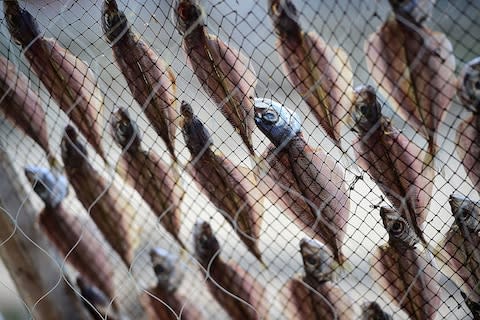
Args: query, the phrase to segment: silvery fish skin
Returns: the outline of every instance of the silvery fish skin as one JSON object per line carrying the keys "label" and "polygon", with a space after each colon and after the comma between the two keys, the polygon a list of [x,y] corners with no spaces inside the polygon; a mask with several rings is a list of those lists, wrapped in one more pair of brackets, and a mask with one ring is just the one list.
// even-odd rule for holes
{"label": "silvery fish skin", "polygon": [[116,310],[111,299],[110,299],[100,290],[96,287],[90,284],[80,275],[77,279],[77,285],[80,290],[80,294],[82,298],[82,302],[94,320],[106,320],[104,319],[118,320],[123,319]]}
{"label": "silvery fish skin", "polygon": [[183,248],[186,248],[179,236],[181,225],[181,216],[180,205],[184,192],[177,180],[176,172],[174,166],[170,167],[159,155],[152,150],[146,151],[141,148],[141,141],[136,123],[129,116],[127,109],[123,108],[119,108],[113,113],[110,121],[112,134],[114,140],[123,150],[119,171],[138,192],[150,207],[165,228]]}
{"label": "silvery fish skin", "polygon": [[392,204],[412,226],[419,237],[423,238],[423,225],[427,217],[429,205],[431,201],[435,172],[430,166],[426,167],[421,159],[423,151],[407,137],[392,126],[388,120],[382,116],[381,105],[372,86],[358,86],[355,90],[352,107],[350,113],[353,124],[353,130],[357,133],[357,138],[352,144],[358,165],[369,174]]}
{"label": "silvery fish skin", "polygon": [[183,36],[183,47],[188,58],[188,62],[203,88],[213,99],[222,113],[239,134],[253,157],[255,154],[252,141],[252,134],[255,127],[253,119],[253,100],[257,79],[256,75],[245,56],[215,36],[208,33],[204,20],[204,12],[197,0],[177,0],[174,6],[177,29]]}
{"label": "silvery fish skin", "polygon": [[100,235],[96,229],[89,220],[84,219],[77,217],[61,204],[62,200],[67,196],[68,190],[68,183],[65,177],[54,173],[46,168],[32,166],[28,166],[24,170],[26,176],[35,191],[45,204],[44,209],[40,212],[38,220],[40,226],[67,262],[74,266],[87,280],[104,291],[107,296],[112,299],[116,296],[113,281],[114,270],[104,249],[104,245],[100,240]]}
{"label": "silvery fish skin", "polygon": [[464,166],[468,176],[472,182],[475,189],[480,193],[480,162],[477,160],[480,159],[480,116],[478,113],[480,109],[480,56],[466,63],[459,77],[457,95],[464,107],[468,110],[474,112],[471,116],[460,124],[457,130],[456,142],[456,150],[460,160]]}
{"label": "silvery fish skin", "polygon": [[348,60],[348,56],[342,49],[330,47],[316,32],[305,32],[299,24],[299,13],[291,0],[269,0],[269,13],[272,19],[277,36],[276,50],[279,54],[285,76],[310,107],[313,113],[327,134],[336,144],[340,147],[341,129],[342,121],[347,114],[350,104],[349,95],[353,81],[353,74]]}
{"label": "silvery fish skin", "polygon": [[408,224],[399,213],[393,210],[385,210],[382,215],[383,224],[389,235],[388,244],[376,248],[371,263],[371,273],[372,277],[388,296],[414,320],[435,319],[442,301],[440,297],[440,287],[436,278],[439,271],[435,266],[432,255],[415,247],[419,240]]}
{"label": "silvery fish skin", "polygon": [[189,302],[185,296],[179,294],[177,290],[180,285],[183,278],[183,271],[177,256],[161,248],[155,248],[150,251],[150,256],[152,264],[157,280],[157,286],[148,289],[141,299],[146,311],[147,318],[152,320],[161,319],[170,320],[182,319],[189,320],[202,319],[203,317],[201,312],[193,303]]}
{"label": "silvery fish skin", "polygon": [[133,229],[132,223],[135,212],[132,206],[128,203],[128,199],[123,199],[120,195],[120,191],[111,183],[102,177],[91,165],[88,160],[85,145],[79,141],[78,133],[73,127],[67,126],[63,135],[61,145],[62,156],[66,174],[71,185],[75,191],[77,198],[87,211],[109,244],[119,255],[124,263],[129,267],[133,261],[134,247],[137,242],[137,235]]}
{"label": "silvery fish skin", "polygon": [[211,226],[205,221],[200,220],[195,223],[193,232],[195,252],[196,257],[208,276],[207,283],[208,289],[219,303],[230,316],[234,320],[259,319],[268,319],[268,307],[265,300],[265,288],[246,271],[234,262],[225,262],[220,256],[220,245],[212,230]]}
{"label": "silvery fish skin", "polygon": [[362,304],[361,309],[362,307],[362,313],[359,319],[360,320],[393,320],[392,316],[384,311],[382,309],[376,302],[369,302]]}
{"label": "silvery fish skin", "polygon": [[255,121],[258,127],[277,148],[274,152],[278,154],[286,154],[293,179],[285,177],[284,181],[288,184],[296,185],[305,202],[309,205],[314,220],[317,226],[314,225],[315,233],[322,242],[326,244],[333,253],[338,263],[342,264],[346,261],[341,251],[346,229],[346,225],[349,215],[349,200],[344,179],[344,172],[339,163],[320,149],[314,151],[302,137],[300,124],[297,117],[293,117],[291,111],[277,103],[257,103],[255,105]]}
{"label": "silvery fish skin", "polygon": [[297,277],[290,279],[282,290],[283,296],[286,304],[285,309],[289,319],[304,319],[308,320],[329,319],[347,320],[356,319],[352,301],[344,290],[334,283],[334,278],[335,262],[333,254],[327,247],[318,241],[304,238],[300,241],[300,251],[302,256],[305,274],[302,278]]}
{"label": "silvery fish skin", "polygon": [[219,210],[234,229],[252,254],[261,262],[261,254],[258,244],[261,229],[262,215],[264,209],[261,202],[263,196],[255,184],[254,178],[250,177],[223,155],[211,149],[212,143],[209,131],[193,112],[191,107],[187,102],[182,102],[181,111],[183,118],[182,131],[187,147],[190,151],[192,158],[187,167],[187,171],[191,174],[197,184],[206,194],[210,200]]}
{"label": "silvery fish skin", "polygon": [[4,10],[9,32],[16,43],[22,46],[24,55],[29,62],[32,69],[59,106],[79,129],[100,156],[106,161],[106,156],[101,144],[102,128],[99,121],[102,115],[103,103],[103,96],[98,87],[95,77],[87,64],[52,39],[47,39],[42,36],[35,20],[28,11],[20,8],[16,0],[4,1]]}
{"label": "silvery fish skin", "polygon": [[[436,141],[436,131],[442,120],[444,113],[451,103],[455,94],[455,58],[452,45],[443,33],[435,32],[420,24],[417,24],[411,19],[421,21],[429,11],[428,1],[408,1],[404,4],[391,0],[394,13],[376,32],[370,35],[365,45],[366,60],[368,69],[383,96],[387,98],[394,109],[405,121],[426,138],[429,145],[428,150],[428,156],[425,160],[425,165],[431,165],[438,148]],[[407,12],[412,15],[412,19],[405,18]]]}
{"label": "silvery fish skin", "polygon": [[52,166],[58,166],[58,162],[50,148],[48,137],[47,125],[45,119],[45,114],[39,97],[30,87],[27,77],[21,72],[17,68],[13,63],[4,57],[0,55],[0,107],[5,117],[32,139],[44,150]]}
{"label": "silvery fish skin", "polygon": [[177,161],[175,150],[175,141],[176,127],[175,120],[178,116],[176,94],[176,82],[174,73],[164,60],[137,35],[131,29],[124,13],[119,10],[115,0],[105,0],[102,9],[102,26],[107,41],[112,47],[114,58],[126,80],[133,97],[141,107],[143,111],[152,124],[156,132],[164,141],[173,159]]}

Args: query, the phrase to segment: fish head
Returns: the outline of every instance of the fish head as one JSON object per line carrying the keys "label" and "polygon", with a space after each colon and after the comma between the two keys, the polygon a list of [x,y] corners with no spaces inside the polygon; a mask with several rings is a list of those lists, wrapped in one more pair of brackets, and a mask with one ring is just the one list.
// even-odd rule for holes
{"label": "fish head", "polygon": [[389,0],[391,6],[396,16],[405,19],[414,23],[418,25],[421,25],[427,21],[432,15],[433,10],[436,0]]}
{"label": "fish head", "polygon": [[157,285],[168,292],[172,292],[176,290],[180,285],[184,275],[181,268],[178,267],[179,260],[177,256],[161,248],[155,248],[150,251],[150,257],[154,272],[157,278]]}
{"label": "fish head", "polygon": [[220,246],[218,241],[214,234],[210,225],[207,221],[199,220],[195,223],[193,232],[195,252],[198,257],[203,260],[210,260],[220,252]]}
{"label": "fish head", "polygon": [[468,198],[460,195],[451,194],[449,201],[451,208],[452,213],[455,219],[456,224],[460,227],[465,227],[472,232],[480,232],[480,207],[478,203],[474,202]]}
{"label": "fish head", "polygon": [[361,309],[362,311],[360,320],[392,320],[392,318],[390,315],[383,311],[381,307],[375,302],[367,302],[361,305]]}
{"label": "fish head", "polygon": [[384,207],[380,207],[380,215],[382,219],[383,224],[388,233],[389,237],[389,243],[399,248],[414,248],[419,241],[419,240],[413,229],[404,217],[402,217],[398,211],[394,209]]}
{"label": "fish head", "polygon": [[201,121],[193,112],[191,105],[184,101],[182,101],[180,110],[183,120],[181,125],[182,129],[182,133],[187,147],[194,156],[199,155],[212,145],[213,143],[210,133]]}
{"label": "fish head", "polygon": [[362,132],[367,132],[380,121],[382,116],[381,105],[378,100],[375,90],[372,86],[368,85],[362,85],[355,88],[353,95],[352,104],[350,112],[351,119],[353,120],[353,127]]}
{"label": "fish head", "polygon": [[40,33],[38,25],[35,19],[27,10],[20,8],[18,1],[8,0],[4,1],[4,13],[7,24],[8,29],[15,43],[23,47],[27,46],[40,36]]}
{"label": "fish head", "polygon": [[255,112],[254,119],[257,126],[267,138],[277,146],[279,146],[286,143],[299,133],[301,130],[301,123],[297,114],[279,103],[270,99],[264,98],[254,98],[254,110]]}
{"label": "fish head", "polygon": [[300,30],[300,26],[298,21],[299,15],[297,9],[291,0],[269,0],[269,9],[268,11],[277,32],[287,35],[299,35]]}
{"label": "fish head", "polygon": [[471,111],[476,113],[480,112],[480,57],[476,57],[476,58],[470,61],[465,65],[460,74],[458,82],[457,95],[464,106]]}
{"label": "fish head", "polygon": [[334,267],[335,263],[334,256],[330,249],[320,242],[316,240],[312,239],[305,238],[300,241],[300,251],[302,256],[304,268],[306,275],[311,277],[315,279],[320,282],[329,281],[333,279],[334,271]]}
{"label": "fish head", "polygon": [[204,26],[205,14],[203,9],[197,0],[177,0],[174,7],[175,13],[176,27],[178,31],[181,35],[187,35],[198,26]]}
{"label": "fish head", "polygon": [[123,11],[120,11],[115,0],[106,0],[103,2],[101,22],[104,33],[108,42],[113,43],[121,38],[129,29],[128,21]]}
{"label": "fish head", "polygon": [[74,127],[68,125],[65,129],[61,142],[61,152],[63,161],[66,166],[73,168],[81,166],[84,163],[88,156],[87,151],[85,144],[79,141],[78,133]]}
{"label": "fish head", "polygon": [[127,149],[131,146],[135,147],[139,146],[140,142],[138,128],[136,124],[130,117],[127,109],[122,107],[115,110],[112,114],[110,121],[111,125],[112,135],[116,143],[118,143],[123,149]]}
{"label": "fish head", "polygon": [[37,194],[44,202],[47,206],[54,207],[60,204],[63,199],[68,195],[68,183],[66,177],[62,175],[53,172],[48,168],[33,166],[28,166],[24,168],[24,172],[28,180]]}

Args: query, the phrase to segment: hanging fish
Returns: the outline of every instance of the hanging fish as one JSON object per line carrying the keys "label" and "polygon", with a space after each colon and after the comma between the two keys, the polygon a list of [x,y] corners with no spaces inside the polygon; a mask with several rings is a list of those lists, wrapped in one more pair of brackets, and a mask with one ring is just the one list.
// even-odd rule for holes
{"label": "hanging fish", "polygon": [[233,320],[264,319],[268,319],[268,308],[264,300],[265,296],[265,288],[258,282],[246,271],[234,262],[230,262],[226,263],[220,256],[221,249],[219,243],[212,230],[210,225],[204,221],[200,220],[195,223],[193,232],[194,239],[195,255],[201,265],[206,273],[208,289]]}
{"label": "hanging fish", "polygon": [[330,249],[318,241],[304,238],[300,242],[300,251],[302,255],[305,276],[290,279],[282,290],[287,304],[286,311],[292,314],[292,319],[316,320],[327,319],[334,319],[343,320],[356,319],[355,313],[353,309],[353,301],[349,298],[347,293],[336,284],[334,282],[335,262],[333,254]]}
{"label": "hanging fish", "polygon": [[348,59],[348,55],[340,48],[332,48],[315,31],[305,32],[299,23],[299,13],[291,0],[269,0],[269,14],[272,20],[277,36],[276,50],[279,54],[284,73],[292,85],[303,98],[310,108],[322,127],[330,138],[341,148],[341,130],[342,120],[347,114],[350,104],[349,95],[353,81],[353,74]]}
{"label": "hanging fish", "polygon": [[222,113],[239,134],[246,145],[251,155],[256,155],[252,142],[252,136],[255,126],[253,118],[253,99],[257,80],[255,72],[248,62],[247,58],[215,36],[208,33],[204,20],[204,12],[197,0],[177,0],[175,7],[176,26],[179,33],[183,35],[183,47],[188,58],[188,62],[205,91],[211,96]]}
{"label": "hanging fish", "polygon": [[438,148],[436,141],[436,131],[442,120],[444,113],[449,106],[455,94],[455,58],[451,44],[444,34],[430,30],[422,24],[431,14],[433,7],[433,0],[411,0],[405,1],[389,0],[394,12],[381,27],[378,31],[369,36],[365,46],[367,67],[372,77],[379,87],[380,92],[387,98],[396,112],[418,132],[428,140],[428,152],[424,161],[426,165],[431,165]]}
{"label": "hanging fish", "polygon": [[222,154],[218,151],[214,152],[211,148],[213,144],[210,134],[207,129],[193,112],[192,107],[187,103],[183,101],[181,105],[181,112],[183,116],[182,133],[192,157],[186,169],[192,176],[198,185],[205,193],[232,226],[252,254],[261,262],[261,253],[258,246],[263,210],[261,203],[262,195],[255,185],[254,178],[247,175]]}
{"label": "hanging fish", "polygon": [[393,320],[392,316],[384,311],[382,309],[376,302],[368,302],[363,304],[362,303],[361,309],[362,307],[362,313],[359,320]]}
{"label": "hanging fish", "polygon": [[16,0],[4,1],[4,11],[8,29],[14,41],[23,48],[23,53],[29,62],[32,69],[59,106],[79,129],[100,156],[106,161],[106,157],[101,144],[102,129],[99,122],[102,115],[103,101],[103,96],[98,87],[94,75],[85,62],[75,56],[53,39],[47,39],[42,36],[37,23],[32,15],[26,9],[21,9]]}
{"label": "hanging fish", "polygon": [[436,278],[438,271],[434,264],[433,257],[427,256],[427,252],[416,248],[419,239],[406,220],[395,210],[382,207],[380,213],[384,226],[389,236],[388,244],[378,247],[375,252],[371,262],[372,266],[371,271],[372,277],[393,300],[396,304],[406,312],[410,318],[415,320],[434,319],[439,309],[441,302],[439,294],[440,288]]}
{"label": "hanging fish", "polygon": [[423,151],[403,134],[393,127],[387,119],[382,116],[381,105],[372,86],[360,86],[355,88],[352,107],[350,113],[353,124],[353,130],[357,133],[357,138],[352,144],[356,157],[358,165],[370,175],[395,208],[406,219],[420,239],[423,239],[423,224],[427,217],[429,205],[432,198],[432,194],[435,171],[429,166],[425,168],[421,156]]}
{"label": "hanging fish", "polygon": [[480,205],[463,196],[455,195],[451,195],[449,200],[452,213],[456,221],[439,244],[436,256],[445,266],[444,273],[458,285],[462,292],[462,294],[475,319],[480,319],[480,212]]}
{"label": "hanging fish", "polygon": [[349,200],[344,179],[344,173],[339,163],[321,149],[314,151],[303,138],[298,118],[292,111],[278,103],[266,100],[256,101],[255,108],[255,122],[259,128],[277,148],[274,152],[283,157],[288,157],[288,164],[291,171],[290,177],[286,176],[278,182],[296,185],[300,193],[312,212],[312,216],[308,217],[307,213],[294,213],[303,224],[314,222],[310,225],[314,232],[332,251],[337,262],[342,264],[346,261],[341,249],[343,244],[349,212]]}
{"label": "hanging fish", "polygon": [[131,225],[135,211],[128,201],[128,199],[122,199],[120,192],[112,183],[104,179],[91,165],[88,161],[87,151],[85,145],[79,140],[77,132],[73,127],[67,126],[63,135],[61,145],[61,149],[63,161],[68,179],[75,192],[77,197],[113,249],[114,249],[129,268],[133,259],[134,248],[137,242],[137,236],[133,231]]}
{"label": "hanging fish", "polygon": [[128,181],[139,193],[150,207],[166,230],[174,237],[183,248],[186,248],[179,236],[181,224],[181,218],[180,203],[184,193],[183,189],[177,182],[176,176],[173,172],[173,168],[169,168],[168,164],[163,161],[161,157],[152,150],[146,151],[141,148],[141,140],[136,123],[129,116],[127,109],[120,108],[112,114],[111,121],[111,126],[113,139],[123,149],[122,156],[121,171]]}
{"label": "hanging fish", "polygon": [[80,275],[77,279],[77,285],[80,290],[80,294],[82,298],[82,302],[94,320],[118,320],[122,319],[118,313],[115,309],[113,303],[115,302],[110,299],[100,290],[96,287],[90,284]]}
{"label": "hanging fish", "polygon": [[178,115],[176,107],[176,85],[174,73],[164,60],[141,39],[139,35],[132,31],[124,12],[120,11],[115,0],[104,0],[102,11],[102,26],[107,41],[112,47],[114,58],[126,80],[133,97],[139,104],[145,114],[152,124],[156,132],[164,141],[173,159],[177,163],[177,158],[174,148],[176,128],[175,120]]}
{"label": "hanging fish", "polygon": [[61,203],[68,193],[68,183],[66,178],[45,168],[32,166],[28,166],[24,170],[27,178],[31,184],[34,190],[43,201],[45,206],[39,215],[39,223],[42,229],[68,263],[75,267],[88,281],[94,284],[102,290],[112,300],[115,296],[115,292],[113,282],[113,277],[114,273],[113,268],[109,261],[103,245],[99,239],[100,235],[96,231],[94,226],[81,218],[75,216],[65,207]]}
{"label": "hanging fish", "polygon": [[49,145],[47,126],[45,119],[45,113],[42,107],[40,99],[36,93],[31,89],[27,78],[22,72],[18,71],[15,65],[4,57],[0,55],[0,107],[5,117],[32,139],[44,150],[47,156],[49,164],[54,168],[58,169],[60,165]]}
{"label": "hanging fish", "polygon": [[184,272],[181,267],[178,257],[160,248],[155,248],[150,251],[150,256],[154,271],[157,278],[157,286],[147,289],[142,298],[142,303],[144,306],[149,319],[154,320],[160,319],[165,320],[175,320],[179,319],[190,320],[202,319],[203,317],[201,312],[195,305],[190,302],[182,295],[178,294],[177,290],[183,280]]}
{"label": "hanging fish", "polygon": [[468,176],[476,189],[480,194],[480,116],[478,113],[480,110],[480,56],[467,63],[463,69],[459,78],[457,96],[465,108],[473,113],[469,118],[461,123],[457,129],[456,146],[457,153],[464,166]]}

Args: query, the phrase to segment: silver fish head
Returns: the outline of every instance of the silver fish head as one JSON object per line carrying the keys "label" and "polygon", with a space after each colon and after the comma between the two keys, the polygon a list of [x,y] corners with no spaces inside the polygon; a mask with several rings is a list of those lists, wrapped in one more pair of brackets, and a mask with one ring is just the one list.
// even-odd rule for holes
{"label": "silver fish head", "polygon": [[304,268],[306,275],[311,277],[315,279],[320,282],[329,281],[333,279],[334,271],[334,256],[330,249],[323,244],[316,240],[312,239],[305,238],[300,241],[300,251],[302,256]]}
{"label": "silver fish head", "polygon": [[177,0],[174,6],[175,13],[176,27],[178,31],[182,35],[187,35],[198,26],[204,26],[205,15],[203,9],[197,0]]}
{"label": "silver fish head", "polygon": [[460,74],[458,82],[457,95],[464,106],[473,112],[480,112],[480,57],[476,57],[476,58],[470,61],[465,65]]}
{"label": "silver fish head", "polygon": [[210,260],[220,252],[220,246],[218,241],[214,234],[210,225],[207,221],[199,220],[195,223],[193,233],[195,252],[198,258],[202,260]]}
{"label": "silver fish head", "polygon": [[364,132],[368,132],[380,120],[382,116],[381,105],[378,100],[375,90],[372,86],[368,85],[362,85],[355,88],[352,101],[353,101],[352,106],[350,111],[350,115],[353,121],[353,125],[355,129]]}
{"label": "silver fish head", "polygon": [[106,306],[110,304],[110,299],[100,289],[93,285],[87,282],[88,281],[81,276],[78,276],[76,280],[78,286],[80,290],[82,297],[84,298],[96,308],[100,306]]}
{"label": "silver fish head", "polygon": [[367,302],[361,305],[362,312],[361,315],[360,320],[393,320],[392,316],[383,311],[381,307],[375,302]]}
{"label": "silver fish head", "polygon": [[433,10],[436,0],[389,0],[391,6],[396,16],[399,16],[418,25],[421,25],[427,21],[432,15]]}
{"label": "silver fish head", "polygon": [[193,112],[191,105],[184,101],[182,101],[180,110],[183,117],[182,126],[182,133],[187,147],[194,156],[201,154],[205,150],[210,147],[213,143],[211,136],[209,132],[205,126],[197,116]]}
{"label": "silver fish head", "polygon": [[279,103],[270,99],[264,98],[254,98],[254,106],[255,114],[254,119],[257,126],[267,137],[271,141],[277,146],[279,146],[286,143],[301,131],[301,123],[297,114]]}
{"label": "silver fish head", "polygon": [[291,0],[269,0],[269,9],[268,11],[271,18],[275,27],[276,31],[282,34],[291,35],[299,34],[300,30],[300,26],[298,22],[299,16],[297,9]]}
{"label": "silver fish head", "polygon": [[74,168],[80,166],[84,163],[88,156],[87,151],[85,144],[79,141],[79,137],[77,132],[75,128],[69,125],[65,129],[61,142],[61,152],[63,161],[66,166]]}
{"label": "silver fish head", "polygon": [[480,207],[478,203],[474,202],[468,198],[460,195],[451,194],[449,201],[451,208],[452,213],[455,219],[456,224],[461,228],[465,227],[472,232],[480,232]]}
{"label": "silver fish head", "polygon": [[172,292],[176,290],[180,285],[184,275],[181,268],[178,266],[179,262],[178,256],[175,255],[161,248],[155,248],[150,251],[150,256],[154,271],[157,278],[157,283],[160,287],[168,292]]}
{"label": "silver fish head", "polygon": [[101,22],[104,33],[108,42],[113,43],[121,38],[124,34],[128,32],[129,28],[128,21],[123,11],[120,11],[115,0],[106,0],[103,2]]}
{"label": "silver fish head", "polygon": [[7,24],[8,29],[15,43],[24,47],[28,46],[33,41],[40,36],[40,33],[38,25],[35,19],[27,10],[20,8],[18,1],[10,0],[3,1],[4,5],[4,13]]}
{"label": "silver fish head", "polygon": [[112,113],[110,121],[112,133],[112,135],[116,143],[117,143],[124,149],[131,147],[138,147],[140,143],[140,139],[137,125],[130,117],[127,108],[119,108]]}
{"label": "silver fish head", "polygon": [[402,217],[398,211],[394,209],[384,207],[380,207],[380,215],[382,219],[383,224],[389,235],[389,243],[399,248],[414,248],[419,241],[419,240],[413,229],[409,224],[406,219]]}
{"label": "silver fish head", "polygon": [[50,169],[42,167],[32,166],[28,166],[24,168],[24,172],[28,180],[37,194],[44,202],[47,206],[54,207],[60,204],[63,199],[68,195],[68,183],[65,176],[58,174],[54,174]]}

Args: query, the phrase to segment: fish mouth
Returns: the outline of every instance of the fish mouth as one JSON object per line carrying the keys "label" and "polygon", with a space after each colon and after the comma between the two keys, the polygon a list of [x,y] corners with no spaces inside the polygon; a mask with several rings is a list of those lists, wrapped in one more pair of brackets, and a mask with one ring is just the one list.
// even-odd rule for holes
{"label": "fish mouth", "polygon": [[203,17],[204,13],[197,1],[193,0],[179,0],[174,3],[176,23],[176,27],[181,35],[187,35],[196,27],[203,24]]}

